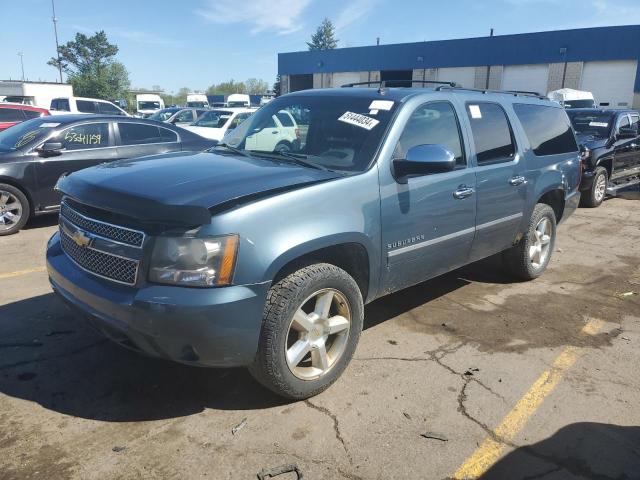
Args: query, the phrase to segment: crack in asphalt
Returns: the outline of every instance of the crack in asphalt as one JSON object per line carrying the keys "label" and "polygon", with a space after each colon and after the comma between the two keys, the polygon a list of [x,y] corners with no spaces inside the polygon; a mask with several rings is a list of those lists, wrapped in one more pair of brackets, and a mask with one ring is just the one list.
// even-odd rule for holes
{"label": "crack in asphalt", "polygon": [[309,399],[304,400],[304,404],[310,408],[320,412],[329,417],[333,422],[333,427],[336,439],[339,441],[348,459],[350,464],[353,465],[353,460],[351,455],[342,436],[339,426],[339,422],[336,415],[329,410],[325,407],[320,406],[313,403]]}

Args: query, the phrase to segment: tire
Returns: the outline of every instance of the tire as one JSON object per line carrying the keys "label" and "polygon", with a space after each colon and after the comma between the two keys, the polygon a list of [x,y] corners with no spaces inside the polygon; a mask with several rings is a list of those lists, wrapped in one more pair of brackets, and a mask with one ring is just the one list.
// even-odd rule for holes
{"label": "tire", "polygon": [[282,152],[280,151],[286,152],[290,152],[292,151],[292,147],[290,143],[286,141],[280,141],[275,147],[274,151],[277,152]]}
{"label": "tire", "polygon": [[600,166],[595,169],[592,185],[590,189],[584,192],[581,198],[581,205],[585,207],[594,208],[601,205],[606,195],[606,187],[608,184],[608,172],[604,167]]}
{"label": "tire", "polygon": [[[364,309],[362,296],[356,281],[343,270],[331,264],[318,263],[300,269],[274,284],[268,292],[258,349],[254,362],[249,370],[257,381],[282,397],[298,400],[311,397],[328,388],[342,373],[350,361],[356,348],[363,325]],[[325,312],[317,318],[315,312]]]}
{"label": "tire", "polygon": [[[554,210],[548,204],[537,204],[532,214],[527,231],[518,244],[503,253],[506,267],[510,273],[522,280],[531,280],[540,276],[548,266],[554,248],[556,233],[556,219]],[[545,220],[544,228],[542,225]]]}
{"label": "tire", "polygon": [[28,199],[21,190],[11,185],[0,183],[0,236],[10,235],[16,233],[24,227],[28,220],[30,215],[30,207]]}

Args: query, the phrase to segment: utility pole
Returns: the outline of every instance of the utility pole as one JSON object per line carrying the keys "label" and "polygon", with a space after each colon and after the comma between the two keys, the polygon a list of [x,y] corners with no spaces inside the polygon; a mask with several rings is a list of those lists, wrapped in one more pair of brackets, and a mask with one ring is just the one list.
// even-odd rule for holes
{"label": "utility pole", "polygon": [[59,46],[57,30],[57,22],[58,20],[55,13],[55,7],[54,0],[51,0],[52,6],[53,17],[52,17],[54,29],[56,47],[56,51],[59,71],[60,83],[63,83],[62,69],[59,50]]}
{"label": "utility pole", "polygon": [[23,52],[19,52],[16,54],[20,57],[22,76],[22,80],[24,83],[25,79],[24,69],[23,58],[24,54]]}

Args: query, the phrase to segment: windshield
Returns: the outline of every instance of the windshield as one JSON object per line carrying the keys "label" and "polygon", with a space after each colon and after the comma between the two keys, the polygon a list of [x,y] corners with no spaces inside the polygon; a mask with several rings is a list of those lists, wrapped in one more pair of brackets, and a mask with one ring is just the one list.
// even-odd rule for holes
{"label": "windshield", "polygon": [[160,108],[160,102],[156,101],[138,101],[138,110],[156,110]]}
{"label": "windshield", "polygon": [[584,99],[582,100],[565,100],[563,106],[568,109],[577,108],[592,108],[596,107],[595,103],[593,99]]}
{"label": "windshield", "polygon": [[242,101],[230,101],[232,102],[227,102],[227,106],[232,107],[249,107],[248,102]]}
{"label": "windshield", "polygon": [[214,128],[222,128],[232,116],[233,112],[217,110],[211,110],[202,114],[192,125],[196,126]]}
{"label": "windshield", "polygon": [[55,128],[61,124],[41,118],[29,120],[16,125],[0,133],[0,149],[5,150],[15,150],[24,146],[34,143],[43,138]]}
{"label": "windshield", "polygon": [[191,101],[186,103],[188,107],[199,108],[203,108],[209,105],[207,104],[209,103],[202,101]]}
{"label": "windshield", "polygon": [[269,157],[300,158],[321,168],[352,172],[365,170],[370,164],[397,105],[395,101],[387,100],[374,101],[370,98],[356,97],[320,95],[316,96],[287,96],[276,99],[263,106],[225,138],[225,143],[233,147],[258,156],[262,153],[270,153]]}
{"label": "windshield", "polygon": [[147,118],[151,120],[162,121],[164,121],[168,119],[175,113],[180,110],[178,109],[170,108],[172,109],[163,109],[158,111],[154,113],[148,117]]}
{"label": "windshield", "polygon": [[610,134],[613,117],[612,113],[594,112],[586,112],[568,111],[567,114],[568,114],[576,134],[581,135],[587,135],[600,138],[608,138]]}

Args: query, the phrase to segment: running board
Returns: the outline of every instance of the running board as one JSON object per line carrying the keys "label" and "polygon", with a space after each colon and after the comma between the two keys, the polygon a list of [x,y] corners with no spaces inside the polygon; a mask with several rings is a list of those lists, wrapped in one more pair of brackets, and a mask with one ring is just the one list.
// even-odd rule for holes
{"label": "running board", "polygon": [[640,177],[637,177],[623,184],[617,185],[611,185],[611,184],[607,187],[606,192],[609,195],[616,196],[618,191],[634,185],[640,184]]}

